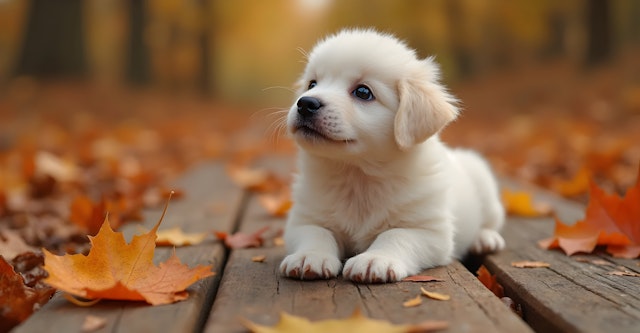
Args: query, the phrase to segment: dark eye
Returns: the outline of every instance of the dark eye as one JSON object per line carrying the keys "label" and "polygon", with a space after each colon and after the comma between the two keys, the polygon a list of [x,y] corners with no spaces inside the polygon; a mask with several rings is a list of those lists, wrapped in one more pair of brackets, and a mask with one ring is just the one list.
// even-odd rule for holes
{"label": "dark eye", "polygon": [[370,88],[365,85],[359,85],[352,91],[352,95],[353,95],[358,98],[366,101],[370,101],[374,99],[375,98],[372,93],[370,89]]}
{"label": "dark eye", "polygon": [[309,90],[315,87],[317,84],[316,80],[311,80],[308,85],[308,90]]}

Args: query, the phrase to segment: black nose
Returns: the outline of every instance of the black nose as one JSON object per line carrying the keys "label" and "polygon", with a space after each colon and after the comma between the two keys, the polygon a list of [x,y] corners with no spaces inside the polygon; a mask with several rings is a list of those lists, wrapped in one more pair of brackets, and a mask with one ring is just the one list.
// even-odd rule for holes
{"label": "black nose", "polygon": [[302,117],[306,118],[310,118],[314,116],[323,105],[317,98],[306,96],[300,98],[297,102],[298,112]]}

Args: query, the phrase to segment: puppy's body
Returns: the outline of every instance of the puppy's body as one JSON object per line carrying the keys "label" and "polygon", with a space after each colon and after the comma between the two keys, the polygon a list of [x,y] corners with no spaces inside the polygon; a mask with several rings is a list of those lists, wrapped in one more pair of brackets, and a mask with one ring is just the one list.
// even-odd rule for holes
{"label": "puppy's body", "polygon": [[[380,282],[395,281],[426,268],[448,263],[453,256],[461,257],[470,249],[480,252],[498,250],[505,244],[497,231],[503,223],[504,215],[498,196],[497,185],[486,163],[474,152],[448,149],[439,139],[437,132],[456,116],[455,100],[438,82],[438,69],[431,59],[418,60],[413,51],[394,38],[371,31],[356,30],[343,32],[320,43],[310,55],[308,65],[302,80],[309,88],[292,108],[288,116],[288,128],[301,149],[298,158],[298,173],[293,186],[294,205],[290,212],[284,236],[290,253],[282,262],[281,269],[284,275],[303,279],[330,278],[342,272],[345,277],[360,282]],[[341,259],[349,258],[343,268]]]}

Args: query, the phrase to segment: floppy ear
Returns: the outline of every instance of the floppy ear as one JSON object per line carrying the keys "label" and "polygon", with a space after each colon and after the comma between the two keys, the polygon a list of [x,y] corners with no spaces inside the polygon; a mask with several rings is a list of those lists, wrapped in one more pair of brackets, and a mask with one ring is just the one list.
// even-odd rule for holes
{"label": "floppy ear", "polygon": [[[415,145],[424,141],[439,131],[449,123],[455,119],[458,113],[458,109],[455,105],[456,99],[447,92],[446,89],[436,82],[430,82],[426,79],[404,79],[399,82],[398,87],[400,103],[394,122],[394,133],[396,142],[401,150],[406,150]],[[434,80],[437,80],[437,73],[434,73]]]}

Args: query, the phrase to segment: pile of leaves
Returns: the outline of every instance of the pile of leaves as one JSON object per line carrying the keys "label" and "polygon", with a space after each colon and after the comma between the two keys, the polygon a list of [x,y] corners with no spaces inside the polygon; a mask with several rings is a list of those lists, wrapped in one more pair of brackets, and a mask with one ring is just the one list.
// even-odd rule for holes
{"label": "pile of leaves", "polygon": [[[51,296],[54,290],[51,286],[64,289],[43,270],[44,260],[42,248],[50,259],[56,255],[70,254],[82,255],[100,253],[91,243],[102,239],[97,236],[108,212],[110,227],[116,230],[124,223],[141,220],[142,209],[159,206],[169,195],[167,184],[196,162],[208,159],[255,155],[265,148],[255,145],[254,132],[244,133],[248,112],[238,111],[230,112],[224,107],[212,105],[210,101],[193,98],[181,101],[155,93],[119,91],[103,91],[93,86],[83,86],[71,83],[39,84],[29,81],[17,81],[0,99],[0,314],[3,332],[24,320]],[[183,235],[183,244],[176,243],[177,232],[160,231],[161,240],[174,245],[183,245],[201,241],[204,236]],[[180,110],[180,117],[175,117],[176,110]],[[158,300],[147,300],[157,304]]]}

